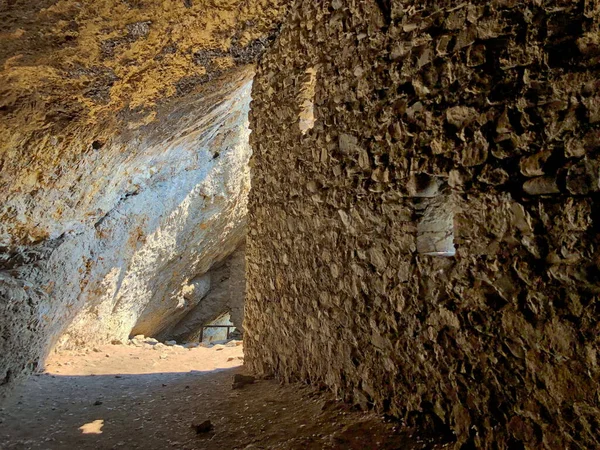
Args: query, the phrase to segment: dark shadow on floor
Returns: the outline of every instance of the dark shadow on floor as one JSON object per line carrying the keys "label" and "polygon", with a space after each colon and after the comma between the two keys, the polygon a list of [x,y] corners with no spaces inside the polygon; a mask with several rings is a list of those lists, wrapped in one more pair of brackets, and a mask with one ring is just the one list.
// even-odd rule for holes
{"label": "dark shadow on floor", "polygon": [[[134,375],[75,376],[41,375],[32,377],[8,398],[0,412],[0,449],[95,449],[265,449],[417,449],[442,448],[395,431],[396,426],[373,414],[354,411],[349,406],[334,400],[332,396],[303,385],[280,386],[275,380],[260,380],[241,389],[232,390],[232,377],[244,369],[236,368],[209,372],[165,373]],[[211,432],[198,434],[192,426],[210,419],[215,429]]]}

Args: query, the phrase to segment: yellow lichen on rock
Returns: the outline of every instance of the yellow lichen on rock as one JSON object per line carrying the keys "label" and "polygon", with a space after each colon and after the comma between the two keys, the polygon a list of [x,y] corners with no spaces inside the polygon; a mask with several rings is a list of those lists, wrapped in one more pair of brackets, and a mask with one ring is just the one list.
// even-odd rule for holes
{"label": "yellow lichen on rock", "polygon": [[[30,209],[21,207],[23,195],[31,195],[29,202],[36,203],[36,194],[50,188],[66,193],[56,197],[54,216],[69,217],[74,209],[83,210],[91,197],[102,189],[102,173],[108,173],[107,162],[119,146],[120,136],[149,125],[157,119],[159,110],[176,98],[181,102],[183,97],[237,66],[252,62],[277,25],[286,0],[98,0],[86,2],[71,0],[42,0],[38,2],[18,2],[0,2],[0,166],[0,190],[3,194],[0,218],[10,229],[11,242],[26,242],[41,233],[32,231],[40,224]],[[85,197],[78,188],[76,198],[65,190],[87,178]],[[91,180],[85,171],[83,160],[96,168]],[[102,143],[102,150],[90,148],[92,142]]]}
{"label": "yellow lichen on rock", "polygon": [[[99,0],[92,2],[76,2],[72,0],[61,0],[47,8],[43,8],[31,15],[39,26],[13,27],[1,35],[9,38],[8,47],[0,56],[7,56],[4,63],[12,66],[12,71],[0,73],[3,83],[1,104],[14,103],[16,97],[22,98],[34,92],[46,92],[45,100],[50,102],[65,95],[85,108],[89,119],[98,120],[106,113],[124,108],[152,108],[161,100],[176,94],[175,83],[183,77],[202,76],[208,72],[207,67],[194,62],[194,54],[205,49],[217,49],[226,53],[233,45],[246,46],[253,40],[268,33],[280,13],[282,1],[252,2],[237,0],[219,1],[173,1],[149,0],[134,2]],[[98,87],[106,91],[106,98],[100,99],[86,91],[86,87],[101,80],[102,76],[108,76],[108,87]],[[225,62],[221,57],[216,65],[223,67]],[[7,15],[20,13],[8,10]]]}

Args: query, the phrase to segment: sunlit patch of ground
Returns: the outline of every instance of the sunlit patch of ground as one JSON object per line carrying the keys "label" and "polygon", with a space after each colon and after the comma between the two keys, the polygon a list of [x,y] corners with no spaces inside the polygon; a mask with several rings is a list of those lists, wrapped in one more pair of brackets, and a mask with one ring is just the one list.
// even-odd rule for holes
{"label": "sunlit patch of ground", "polygon": [[83,425],[79,428],[82,432],[82,434],[102,434],[102,428],[104,424],[104,420],[100,419],[91,422]]}
{"label": "sunlit patch of ground", "polygon": [[50,356],[46,364],[46,372],[53,375],[109,375],[167,373],[181,373],[193,371],[200,371],[205,372],[220,369],[230,369],[241,366],[243,362],[243,347],[240,342],[232,341],[225,345],[216,345],[211,348],[200,347],[192,348],[161,346],[149,346],[137,347],[130,345],[108,345],[95,347],[91,350],[75,352],[71,351],[56,353]]}

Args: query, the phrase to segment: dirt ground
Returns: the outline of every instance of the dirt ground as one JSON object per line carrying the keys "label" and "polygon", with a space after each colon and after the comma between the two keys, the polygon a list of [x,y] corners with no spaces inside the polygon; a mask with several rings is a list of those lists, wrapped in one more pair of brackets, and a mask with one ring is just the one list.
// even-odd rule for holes
{"label": "dirt ground", "polygon": [[[282,386],[274,380],[258,380],[239,389],[232,389],[233,375],[244,373],[242,342],[205,348],[201,347],[191,349],[164,347],[155,349],[151,346],[110,345],[83,352],[65,352],[49,357],[45,373],[34,376],[13,392],[0,408],[0,449],[224,449],[430,449],[443,447],[411,436],[408,432],[398,431],[398,424],[386,422],[379,416],[354,410],[331,395],[300,384]],[[199,425],[208,420],[212,421],[212,430],[198,433],[194,425]]]}

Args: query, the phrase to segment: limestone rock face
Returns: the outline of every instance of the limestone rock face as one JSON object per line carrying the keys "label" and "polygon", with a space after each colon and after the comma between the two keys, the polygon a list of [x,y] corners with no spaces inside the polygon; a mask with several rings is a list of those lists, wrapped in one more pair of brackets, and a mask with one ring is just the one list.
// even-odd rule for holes
{"label": "limestone rock face", "polygon": [[[59,341],[60,346],[80,346],[91,340],[125,339],[130,333],[154,336],[175,323],[196,305],[187,294],[187,284],[198,275],[205,274],[213,264],[220,262],[238,247],[245,237],[246,201],[249,185],[249,150],[247,120],[251,79],[243,76],[229,98],[223,97],[225,86],[221,87],[218,105],[199,123],[190,124],[191,128],[182,130],[182,136],[172,135],[172,143],[160,142],[156,148],[145,148],[151,153],[163,153],[166,157],[133,164],[155,172],[136,194],[126,198],[98,224],[94,225],[78,245],[91,249],[84,257],[89,258],[91,266],[84,278],[85,287],[77,298],[84,305]],[[191,108],[201,108],[200,104],[190,105]],[[176,116],[185,117],[180,111]]]}
{"label": "limestone rock face", "polygon": [[[52,346],[72,348],[115,339],[126,340],[135,327],[135,334],[155,335],[176,322],[196,305],[188,300],[186,289],[190,282],[224,259],[238,247],[245,237],[246,202],[249,185],[247,116],[252,72],[244,70],[228,82],[221,85],[218,96],[210,98],[202,94],[183,111],[172,111],[173,128],[168,140],[135,140],[136,149],[127,148],[136,156],[113,168],[113,176],[106,184],[125,178],[135,180],[132,191],[122,196],[105,216],[90,223],[83,221],[59,237],[31,246],[21,246],[4,256],[1,276],[3,332],[3,355],[14,355],[21,358],[3,360],[5,370],[16,372],[24,351],[33,365]],[[200,121],[196,120],[201,110],[206,114]]]}
{"label": "limestone rock face", "polygon": [[[135,190],[136,178],[114,176],[116,166],[129,171],[138,146],[134,143],[154,129],[155,141],[167,141],[172,130],[160,127],[160,122],[170,114],[174,104],[185,105],[187,94],[236,67],[253,61],[268,41],[283,2],[258,0],[228,0],[216,2],[205,0],[174,1],[150,0],[101,0],[93,2],[70,0],[27,1],[0,2],[0,162],[2,170],[0,181],[0,243],[4,246],[28,245],[59,237],[82,222],[98,220],[111,210],[122,196]],[[212,90],[218,97],[219,83]],[[172,127],[177,121],[171,120],[167,123]]]}
{"label": "limestone rock face", "polygon": [[254,62],[272,36],[284,2],[230,0],[219,2],[200,0],[172,1],[153,0],[80,2],[72,0],[0,1],[0,355],[0,392],[21,375],[36,368],[52,346],[71,347],[126,338],[133,329],[150,336],[172,326],[196,305],[188,293],[190,283],[227,258],[243,241],[245,234],[246,197],[249,189],[247,120]]}
{"label": "limestone rock face", "polygon": [[597,359],[599,341],[598,174],[600,139],[598,24],[600,9],[595,1],[376,1],[298,0],[275,45],[263,59],[254,81],[251,119],[253,156],[247,248],[248,284],[245,333],[246,363],[256,372],[326,384],[346,399],[402,417],[410,423],[456,439],[456,448],[599,448],[600,369]]}

